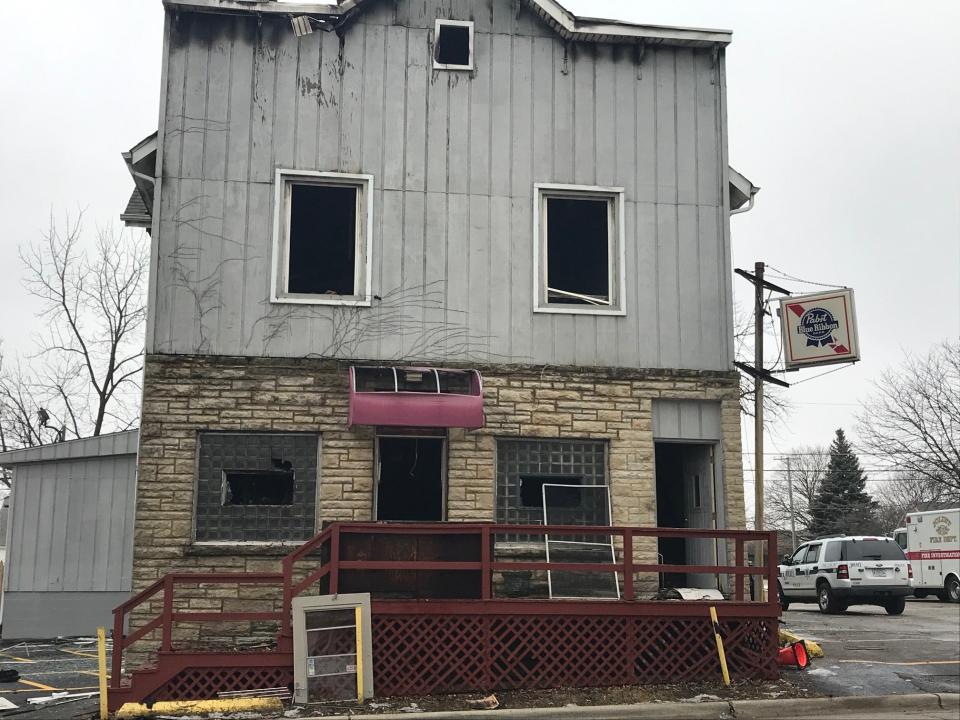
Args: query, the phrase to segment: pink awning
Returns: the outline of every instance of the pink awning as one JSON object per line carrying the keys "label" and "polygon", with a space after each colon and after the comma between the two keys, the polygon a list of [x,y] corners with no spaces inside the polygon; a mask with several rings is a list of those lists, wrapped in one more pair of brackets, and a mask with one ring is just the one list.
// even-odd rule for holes
{"label": "pink awning", "polygon": [[477,370],[452,370],[435,368],[387,367],[350,367],[350,382],[349,424],[374,426],[478,429],[484,426],[482,379]]}

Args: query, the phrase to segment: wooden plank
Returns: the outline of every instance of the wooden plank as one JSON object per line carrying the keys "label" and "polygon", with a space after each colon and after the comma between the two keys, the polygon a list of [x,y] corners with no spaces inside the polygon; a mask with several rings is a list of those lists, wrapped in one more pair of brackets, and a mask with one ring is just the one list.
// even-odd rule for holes
{"label": "wooden plank", "polygon": [[[462,194],[448,195],[448,247],[446,301],[446,320],[448,331],[466,330],[471,319],[469,315],[469,274],[471,265],[468,253],[471,230],[470,204],[468,196]],[[459,342],[452,339],[446,343],[445,358],[451,360],[458,359]]]}
{"label": "wooden plank", "polygon": [[224,188],[221,258],[221,264],[219,276],[221,304],[218,310],[217,345],[225,355],[238,355],[243,353],[243,306],[242,302],[247,219],[247,183],[228,181]]}
{"label": "wooden plank", "polygon": [[553,84],[553,179],[549,182],[568,183],[576,182],[574,160],[575,145],[574,138],[574,76],[572,52],[562,43],[551,43],[554,52],[552,76]]}
{"label": "wooden plank", "polygon": [[[574,183],[586,185],[595,185],[597,181],[597,150],[596,119],[597,109],[596,86],[596,47],[589,43],[573,45],[571,49],[571,67],[573,79],[573,98],[572,107],[574,130]],[[558,113],[564,110],[558,107]]]}
{"label": "wooden plank", "polygon": [[700,368],[703,364],[701,334],[702,323],[700,317],[701,302],[700,279],[700,262],[699,239],[697,210],[694,205],[678,205],[678,264],[680,327],[680,368]]}
{"label": "wooden plank", "polygon": [[490,302],[493,286],[490,274],[491,251],[490,244],[490,197],[481,195],[471,195],[469,207],[470,219],[468,264],[469,262],[467,297],[469,337],[459,353],[464,362],[472,359],[468,353],[471,348],[486,347],[489,341],[490,329]]}
{"label": "wooden plank", "polygon": [[362,131],[362,172],[374,174],[374,182],[377,187],[382,187],[382,178],[384,159],[384,79],[386,44],[386,29],[380,25],[366,24],[365,54],[363,64]]}
{"label": "wooden plank", "polygon": [[296,86],[296,132],[294,144],[294,168],[307,170],[316,169],[319,139],[319,130],[318,93],[320,86],[320,57],[321,37],[324,33],[315,33],[299,38]]}
{"label": "wooden plank", "polygon": [[696,125],[697,117],[696,80],[693,52],[690,48],[681,48],[676,51],[676,109],[677,117],[676,121],[677,133],[676,141],[677,173],[677,201],[682,204],[693,204],[697,203],[697,149],[698,133]]}
{"label": "wooden plank", "polygon": [[[65,534],[66,550],[64,558],[64,565],[63,588],[78,589],[80,558],[85,551],[80,545],[83,516],[84,487],[82,482],[70,483],[67,492],[69,496],[68,512],[64,522],[66,530]],[[131,534],[131,549],[133,543]]]}
{"label": "wooden plank", "polygon": [[[504,137],[501,127],[493,129],[496,141],[505,147],[509,158],[510,181],[508,185],[511,197],[529,199],[531,195],[533,183],[534,120],[533,101],[533,44],[531,38],[513,37],[509,39],[511,49],[510,62],[509,133]],[[494,189],[500,185],[494,180]],[[550,94],[545,94],[548,103]],[[495,56],[501,52],[495,49]]]}
{"label": "wooden plank", "polygon": [[424,251],[425,197],[424,193],[406,192],[402,194],[403,208],[401,274],[403,287],[409,290],[411,301],[405,309],[404,335],[400,337],[400,355],[405,359],[425,358],[424,333],[424,310],[423,306],[425,265],[426,260]]}
{"label": "wooden plank", "polygon": [[363,126],[366,119],[363,112],[362,101],[364,90],[363,84],[366,74],[364,66],[365,56],[365,25],[356,25],[348,29],[345,37],[341,100],[340,131],[340,154],[338,167],[342,172],[357,173],[362,172],[362,150]]}
{"label": "wooden plank", "polygon": [[190,22],[190,29],[187,65],[185,76],[184,101],[181,127],[183,131],[181,170],[181,177],[200,179],[203,175],[203,158],[205,141],[209,125],[207,114],[207,70],[210,47],[210,36],[209,19],[195,15]]}
{"label": "wooden plank", "polygon": [[[625,207],[626,263],[626,294],[625,301],[626,317],[617,326],[617,336],[615,342],[618,365],[630,367],[653,367],[653,364],[640,364],[641,346],[651,346],[649,331],[651,326],[656,330],[655,277],[654,264],[646,256],[647,250],[652,257],[655,245],[652,206],[648,206],[651,217],[641,219],[647,222],[637,221],[640,208],[638,203],[627,202]],[[604,343],[604,336],[601,332],[599,343]],[[653,354],[654,360],[657,356],[654,348]],[[654,305],[649,305],[652,296]]]}
{"label": "wooden plank", "polygon": [[96,481],[88,477],[84,477],[77,482],[81,490],[81,528],[79,544],[80,550],[78,566],[78,577],[75,589],[79,591],[90,591],[95,589],[94,580],[94,569],[97,533],[97,515],[100,503],[99,493],[100,489]]}
{"label": "wooden plank", "polygon": [[207,210],[202,181],[193,179],[182,179],[180,183],[180,203],[176,223],[176,241],[168,256],[171,263],[168,281],[172,288],[172,299],[170,319],[170,338],[174,349],[180,352],[193,352],[199,346],[201,335],[197,306],[199,295],[198,275],[200,270],[201,234],[203,218]]}
{"label": "wooden plank", "polygon": [[721,274],[724,267],[723,258],[722,232],[720,225],[723,212],[720,208],[701,205],[698,209],[699,219],[700,312],[703,360],[702,364],[705,369],[724,370],[725,364],[727,339],[723,332],[728,305],[721,281]]}
{"label": "wooden plank", "polygon": [[681,321],[680,308],[678,253],[678,219],[676,206],[657,205],[657,260],[659,339],[659,355],[657,367],[681,367],[680,328]]}
{"label": "wooden plank", "polygon": [[512,198],[511,205],[510,279],[510,299],[511,317],[508,324],[511,334],[510,354],[512,362],[529,363],[534,361],[532,330],[533,325],[532,294],[533,271],[532,264],[533,257],[532,238],[532,201],[530,195],[524,193]]}
{"label": "wooden plank", "polygon": [[639,79],[635,81],[634,88],[636,103],[636,133],[634,138],[637,177],[635,195],[638,202],[657,202],[657,149],[658,145],[657,124],[658,85],[656,67],[661,50],[647,50],[639,65],[634,67]]}
{"label": "wooden plank", "polygon": [[657,202],[675,204],[677,200],[677,168],[676,97],[676,62],[675,51],[671,49],[658,49],[655,55],[656,81],[656,166]]}
{"label": "wooden plank", "polygon": [[223,180],[226,173],[227,144],[229,131],[229,97],[231,66],[231,43],[224,34],[217,34],[211,39],[207,69],[207,93],[205,131],[202,164],[202,177],[208,180]]}
{"label": "wooden plank", "polygon": [[254,50],[253,119],[251,127],[251,144],[249,178],[250,182],[273,183],[274,167],[272,149],[274,117],[274,102],[275,62],[273,48],[265,38],[262,29],[258,33],[258,40]]}
{"label": "wooden plank", "polygon": [[426,161],[426,188],[428,192],[446,192],[448,177],[449,134],[450,130],[449,103],[449,79],[447,73],[437,72],[430,72],[427,94],[426,127],[427,156]]}
{"label": "wooden plank", "polygon": [[94,543],[90,553],[93,557],[93,573],[91,579],[94,590],[101,591],[108,589],[108,578],[110,570],[107,554],[104,550],[110,543],[110,525],[112,521],[113,496],[112,491],[115,463],[109,458],[98,458],[88,461],[84,469],[86,478],[97,486],[96,529]]}
{"label": "wooden plank", "polygon": [[470,192],[470,127],[472,119],[470,104],[470,83],[465,73],[440,73],[445,75],[449,90],[448,100],[449,116],[449,125],[447,145],[448,159],[448,170],[447,187],[449,193],[464,194]]}
{"label": "wooden plank", "polygon": [[53,502],[42,508],[42,516],[50,525],[38,527],[38,532],[49,532],[52,536],[50,540],[50,553],[43,569],[45,582],[41,585],[40,590],[60,591],[68,589],[64,584],[66,552],[67,546],[66,525],[69,513],[70,501],[71,468],[86,461],[78,461],[53,463],[41,465],[41,471],[47,473],[54,492]]}
{"label": "wooden plank", "polygon": [[237,16],[231,19],[233,42],[231,48],[231,54],[229,84],[229,125],[227,139],[227,154],[225,176],[228,180],[243,181],[247,179],[250,165],[251,125],[257,110],[253,102],[254,60],[254,52],[257,40],[256,19]]}
{"label": "wooden plank", "polygon": [[264,183],[249,184],[247,199],[247,245],[243,271],[242,300],[244,325],[243,330],[243,340],[244,354],[261,355],[266,351],[265,338],[268,326],[267,317],[272,307],[268,301],[270,289],[273,185]]}
{"label": "wooden plank", "polygon": [[[531,165],[533,182],[553,182],[558,180],[554,166],[554,85],[560,71],[554,67],[555,57],[555,43],[551,39],[537,38],[532,41],[532,113],[531,143],[532,153]],[[526,192],[519,180],[523,177],[518,173],[515,188],[515,196],[519,198],[526,193],[532,205],[533,188],[529,187]],[[522,64],[525,56],[518,51],[518,64]],[[516,38],[517,48],[523,48],[522,38]],[[517,88],[518,93],[523,89],[522,85]],[[517,104],[518,109],[523,108],[523,104]]]}
{"label": "wooden plank", "polygon": [[193,281],[199,315],[196,327],[198,335],[196,345],[197,351],[222,353],[219,334],[221,308],[232,302],[231,289],[223,286],[221,273],[224,239],[223,228],[225,211],[224,182],[217,180],[203,182],[202,188],[203,200],[203,213],[198,223],[200,228],[198,235],[199,250],[197,274]]}
{"label": "wooden plank", "polygon": [[426,189],[426,158],[428,150],[427,123],[427,115],[428,93],[434,88],[428,83],[431,71],[427,64],[430,60],[429,55],[422,50],[428,43],[428,30],[410,30],[408,34],[407,47],[406,70],[407,75],[405,127],[405,141],[402,148],[404,156],[404,186],[407,190],[422,191]]}
{"label": "wooden plank", "polygon": [[490,162],[491,144],[492,140],[491,133],[491,36],[478,34],[475,37],[475,71],[473,77],[468,83],[470,90],[470,193],[474,195],[489,195],[491,191]]}
{"label": "wooden plank", "polygon": [[164,111],[164,120],[165,132],[161,140],[164,146],[162,152],[164,160],[160,169],[164,177],[180,177],[183,144],[185,75],[187,70],[189,23],[170,23],[171,39],[169,43],[169,55],[167,60],[166,87],[161,90],[165,92]]}
{"label": "wooden plank", "polygon": [[719,93],[719,84],[714,84],[715,71],[710,53],[706,51],[699,51],[695,56],[695,68],[697,80],[697,129],[698,203],[715,206],[721,206],[721,195],[720,190],[723,180],[720,170]]}
{"label": "wooden plank", "polygon": [[424,303],[424,319],[425,331],[439,336],[440,342],[434,357],[444,357],[445,345],[443,341],[444,329],[446,323],[445,298],[447,283],[448,243],[447,231],[448,227],[447,198],[445,192],[430,192],[426,194],[424,240],[424,289],[429,299]]}
{"label": "wooden plank", "polygon": [[614,169],[611,184],[624,187],[627,201],[636,200],[637,192],[637,99],[637,72],[632,48],[619,48],[612,54],[612,104],[610,111],[613,117],[613,128],[610,134],[610,141],[613,145]]}
{"label": "wooden plank", "polygon": [[490,336],[489,348],[494,362],[510,362],[510,339],[515,330],[513,326],[513,315],[511,307],[512,291],[511,257],[513,245],[510,222],[511,218],[511,201],[509,197],[495,196],[490,199],[490,252],[488,272],[489,281],[488,285],[490,298],[488,332]]}
{"label": "wooden plank", "polygon": [[[618,169],[616,141],[619,109],[616,83],[618,66],[614,59],[623,52],[623,48],[612,49],[605,46],[598,46],[595,67],[595,116],[596,180],[597,184],[607,186],[622,186]],[[633,108],[628,105],[625,114],[628,121],[632,120]],[[623,145],[623,151],[627,153],[632,144]]]}
{"label": "wooden plank", "polygon": [[378,358],[402,358],[402,335],[410,329],[405,321],[407,296],[410,289],[403,286],[404,279],[402,274],[404,229],[403,218],[403,192],[386,189],[383,193],[382,207],[381,280],[381,296],[385,298],[383,305],[385,321],[380,330]]}
{"label": "wooden plank", "polygon": [[314,91],[317,108],[317,122],[318,132],[316,168],[322,171],[338,171],[340,151],[340,113],[341,91],[340,60],[340,41],[335,33],[320,33],[319,72],[319,86]]}
{"label": "wooden plank", "polygon": [[405,139],[405,131],[403,119],[406,115],[405,103],[406,99],[407,29],[400,27],[388,27],[386,33],[386,61],[384,109],[386,119],[384,141],[384,155],[383,186],[385,190],[403,189],[404,173],[404,159],[403,146]]}
{"label": "wooden plank", "polygon": [[288,29],[275,39],[275,81],[273,100],[274,113],[273,136],[273,157],[275,167],[290,168],[294,166],[296,157],[295,146],[297,131],[296,122],[298,118],[298,84],[299,38]]}
{"label": "wooden plank", "polygon": [[[510,196],[511,184],[512,150],[516,141],[512,134],[511,77],[513,71],[511,50],[512,43],[510,36],[490,36],[490,136],[488,140],[490,149],[490,195]],[[525,128],[529,128],[528,115],[522,124]],[[528,158],[529,142],[523,156]]]}

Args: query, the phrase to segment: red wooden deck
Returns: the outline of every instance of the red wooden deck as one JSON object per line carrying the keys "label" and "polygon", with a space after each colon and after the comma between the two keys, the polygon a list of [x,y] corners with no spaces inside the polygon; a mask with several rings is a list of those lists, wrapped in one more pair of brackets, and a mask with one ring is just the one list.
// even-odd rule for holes
{"label": "red wooden deck", "polygon": [[[620,685],[720,677],[707,602],[637,600],[636,574],[693,573],[734,577],[732,599],[716,603],[731,673],[735,677],[776,678],[775,657],[779,608],[775,592],[766,602],[751,601],[745,588],[746,576],[763,577],[776,588],[776,535],[772,532],[615,527],[493,525],[488,523],[334,523],[283,559],[280,573],[171,573],[116,609],[110,707],[115,710],[125,702],[211,698],[221,691],[265,688],[293,684],[291,600],[318,585],[321,593],[372,592],[374,683],[378,696],[559,687]],[[506,599],[495,595],[495,576],[506,571],[620,573],[621,600]],[[622,549],[617,563],[572,563],[504,560],[495,555],[497,537],[518,535],[563,536],[613,535]],[[278,629],[275,647],[253,651],[175,648],[174,625],[188,623],[276,622]],[[189,611],[177,597],[177,586],[256,584],[282,588],[280,607],[260,612]],[[733,543],[734,564],[701,566],[634,563],[635,540],[647,538],[721,539]],[[137,669],[124,667],[125,650],[158,634],[155,666]],[[162,593],[162,611],[125,636],[128,615]],[[745,566],[745,545],[752,542],[763,542],[768,563],[762,567]],[[411,542],[440,558],[424,560],[409,552]],[[415,597],[386,599],[393,584]]]}

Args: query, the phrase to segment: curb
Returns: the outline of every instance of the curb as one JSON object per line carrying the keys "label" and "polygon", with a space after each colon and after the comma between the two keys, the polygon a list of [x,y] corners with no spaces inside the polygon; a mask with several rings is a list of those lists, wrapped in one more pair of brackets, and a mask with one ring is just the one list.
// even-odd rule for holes
{"label": "curb", "polygon": [[763,700],[693,703],[656,703],[604,706],[570,706],[554,708],[524,708],[486,711],[480,710],[466,710],[414,713],[393,713],[364,716],[350,715],[300,717],[296,720],[356,720],[361,717],[369,717],[378,720],[462,720],[485,717],[497,720],[553,720],[557,718],[575,718],[579,720],[716,720],[723,718],[735,718],[739,720],[772,720],[798,716],[817,717],[831,717],[839,711],[859,712],[908,710],[914,712],[960,709],[960,694],[926,694],[874,696],[852,696],[790,700]]}

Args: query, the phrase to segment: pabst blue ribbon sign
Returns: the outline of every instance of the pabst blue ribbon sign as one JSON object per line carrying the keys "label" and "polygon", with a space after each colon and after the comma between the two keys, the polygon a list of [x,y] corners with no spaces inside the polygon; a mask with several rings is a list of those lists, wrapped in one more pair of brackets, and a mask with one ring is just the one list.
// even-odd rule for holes
{"label": "pabst blue ribbon sign", "polygon": [[857,361],[859,357],[853,291],[846,289],[824,293],[782,298],[780,311],[786,368],[794,368]]}

